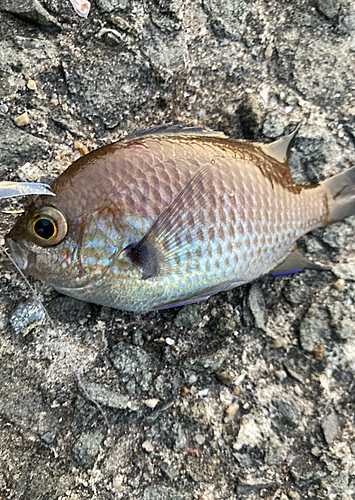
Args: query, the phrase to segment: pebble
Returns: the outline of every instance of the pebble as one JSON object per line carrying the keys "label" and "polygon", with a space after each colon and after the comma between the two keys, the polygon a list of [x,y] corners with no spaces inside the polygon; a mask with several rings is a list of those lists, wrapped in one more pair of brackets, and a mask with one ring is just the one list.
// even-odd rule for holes
{"label": "pebble", "polygon": [[27,86],[29,89],[34,91],[37,90],[37,85],[35,81],[31,79],[29,79],[27,85]]}
{"label": "pebble", "polygon": [[5,103],[1,103],[3,104],[0,104],[0,111],[5,114],[6,113],[7,113],[9,108],[8,107]]}
{"label": "pebble", "polygon": [[216,374],[218,379],[224,384],[224,385],[229,386],[233,385],[236,378],[236,375],[230,370],[225,370],[220,372],[219,372]]}
{"label": "pebble", "polygon": [[287,377],[287,373],[283,370],[276,370],[275,372],[275,376],[281,381],[285,380]]}
{"label": "pebble", "polygon": [[166,344],[171,346],[174,345],[175,342],[173,338],[172,340],[170,337],[167,337],[165,340]]}
{"label": "pebble", "polygon": [[339,12],[340,4],[339,0],[316,0],[316,6],[319,12],[321,12],[326,18],[331,19],[337,16]]}
{"label": "pebble", "polygon": [[209,389],[205,388],[207,389],[203,389],[197,392],[197,396],[203,397],[208,395],[209,391]]}
{"label": "pebble", "polygon": [[338,279],[333,285],[334,289],[340,292],[343,292],[345,288],[345,283],[344,279]]}
{"label": "pebble", "polygon": [[239,409],[239,404],[237,403],[233,403],[226,409],[226,413],[227,417],[225,418],[225,422],[232,420],[236,413]]}
{"label": "pebble", "polygon": [[79,151],[83,156],[89,153],[89,151],[87,147],[79,141],[75,141],[74,144],[75,149]]}
{"label": "pebble", "polygon": [[259,328],[265,331],[266,329],[266,324],[265,320],[266,314],[264,297],[261,289],[258,283],[254,283],[251,287],[249,293],[248,300],[248,304],[254,318],[256,328]]}
{"label": "pebble", "polygon": [[195,442],[200,445],[203,445],[206,439],[207,438],[203,435],[199,433],[198,432],[195,436]]}
{"label": "pebble", "polygon": [[191,385],[195,383],[197,381],[197,377],[195,375],[191,375],[189,378],[189,384],[191,384]]}
{"label": "pebble", "polygon": [[300,500],[300,496],[298,492],[291,490],[287,492],[288,496],[291,500]]}
{"label": "pebble", "polygon": [[98,454],[101,443],[104,438],[104,434],[100,431],[96,430],[97,431],[92,431],[83,433],[80,437],[76,443],[73,448],[73,453],[74,457],[77,461],[83,465],[86,464]]}
{"label": "pebble", "polygon": [[24,337],[29,331],[35,327],[44,323],[46,315],[42,304],[37,301],[33,299],[28,299],[24,304],[20,305],[10,317],[10,322],[16,333],[18,334],[22,333]]}
{"label": "pebble", "polygon": [[154,409],[155,408],[159,401],[159,399],[155,398],[150,398],[152,399],[148,399],[144,400],[144,404],[150,408]]}
{"label": "pebble", "polygon": [[186,396],[189,392],[188,388],[184,387],[182,387],[179,392],[180,396],[184,397],[185,396]]}
{"label": "pebble", "polygon": [[30,120],[27,112],[24,113],[18,116],[14,119],[15,124],[19,127],[22,127],[28,125],[30,122]]}
{"label": "pebble", "polygon": [[335,439],[337,435],[339,430],[338,419],[336,414],[333,410],[331,413],[323,418],[321,422],[321,425],[326,443],[329,445],[331,445]]}
{"label": "pebble", "polygon": [[149,453],[153,451],[154,451],[154,447],[152,443],[150,442],[152,441],[147,440],[142,443],[142,448],[148,452]]}

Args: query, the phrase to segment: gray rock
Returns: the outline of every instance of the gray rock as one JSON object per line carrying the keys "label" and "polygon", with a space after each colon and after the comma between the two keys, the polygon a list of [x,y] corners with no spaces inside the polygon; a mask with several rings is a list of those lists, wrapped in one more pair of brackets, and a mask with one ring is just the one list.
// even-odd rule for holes
{"label": "gray rock", "polygon": [[294,405],[291,401],[273,400],[272,403],[274,407],[275,407],[277,411],[277,415],[273,419],[274,424],[278,427],[282,427],[283,424],[289,425],[293,427],[297,427],[301,419],[301,415],[298,409]]}
{"label": "gray rock", "polygon": [[245,0],[233,0],[229,1],[217,0],[204,0],[203,4],[209,13],[211,21],[211,27],[219,36],[228,38],[234,40],[240,40],[246,29],[246,25],[245,21],[250,11],[252,2],[249,2]]}
{"label": "gray rock", "polygon": [[163,486],[154,486],[148,487],[144,490],[143,500],[168,500],[166,499],[173,500],[192,500],[192,495],[189,493],[185,493],[172,488],[168,488]]}
{"label": "gray rock", "polygon": [[44,140],[36,137],[28,133],[23,131],[7,120],[0,120],[0,174],[2,174],[10,167],[18,167],[29,161],[34,161],[42,156],[48,149],[48,143]]}
{"label": "gray rock", "polygon": [[319,463],[311,459],[306,461],[304,456],[298,456],[292,463],[290,470],[291,474],[294,479],[296,485],[301,488],[309,487],[311,484],[319,481],[327,476],[326,472],[322,469]]}
{"label": "gray rock", "polygon": [[336,334],[339,339],[344,340],[348,339],[354,332],[355,327],[354,322],[353,320],[348,317],[345,317],[341,322],[339,326],[336,329]]}
{"label": "gray rock", "polygon": [[16,333],[25,335],[31,330],[37,326],[44,324],[46,318],[46,314],[44,308],[41,303],[33,299],[29,299],[23,304],[18,307],[14,313],[10,316],[10,322]]}
{"label": "gray rock", "polygon": [[277,465],[281,465],[283,461],[282,452],[283,448],[280,444],[275,446],[269,446],[266,450],[265,456],[264,460],[266,464],[270,466]]}
{"label": "gray rock", "polygon": [[[13,36],[13,37],[1,40],[0,43],[0,97],[5,96],[10,96],[16,93],[18,89],[25,87],[29,78],[35,79],[40,74],[44,71],[48,71],[51,67],[55,68],[59,66],[58,52],[54,44],[47,40],[46,41],[34,38],[28,38],[20,36]],[[12,141],[11,144],[16,144],[16,141]]]}
{"label": "gray rock", "polygon": [[332,269],[332,271],[338,278],[355,281],[355,261],[351,261],[353,262],[336,264]]}
{"label": "gray rock", "polygon": [[209,482],[213,481],[213,484],[217,484],[222,485],[225,483],[225,478],[222,471],[221,463],[221,459],[216,455],[209,457],[204,457],[201,461],[201,458],[194,456],[188,456],[186,461],[185,466],[186,471],[191,478],[195,483],[204,482]]}
{"label": "gray rock", "polygon": [[249,478],[246,480],[239,480],[236,490],[237,494],[243,496],[248,495],[248,496],[258,492],[262,490],[266,490],[273,487],[275,483],[266,480],[266,478]]}
{"label": "gray rock", "polygon": [[50,408],[43,402],[41,394],[33,390],[26,384],[21,381],[13,381],[13,376],[9,375],[5,372],[1,372],[0,405],[0,413],[2,417],[18,426],[24,430],[38,435],[42,440],[48,444],[53,443],[58,431],[58,422],[52,414]]}
{"label": "gray rock", "polygon": [[98,7],[102,12],[109,13],[113,12],[117,10],[126,10],[129,4],[128,0],[96,0],[96,3]]}
{"label": "gray rock", "polygon": [[283,135],[285,130],[285,127],[280,118],[280,115],[276,112],[272,112],[267,115],[264,122],[263,129],[262,131],[265,136],[271,138],[275,138],[279,137]]}
{"label": "gray rock", "polygon": [[162,470],[170,480],[172,480],[176,479],[179,475],[179,470],[174,467],[173,467],[166,462],[164,462],[161,464],[161,468]]}
{"label": "gray rock", "polygon": [[47,27],[53,27],[60,28],[60,25],[58,21],[46,11],[38,0],[0,0],[0,11],[7,11],[18,15],[22,17],[31,22]]}
{"label": "gray rock", "polygon": [[256,327],[261,329],[265,331],[266,329],[266,317],[265,302],[263,294],[259,284],[255,282],[251,287],[249,293],[248,300],[248,304],[254,318],[255,324]]}
{"label": "gray rock", "polygon": [[152,380],[152,374],[150,371],[152,365],[152,361],[149,355],[140,347],[127,344],[123,342],[120,342],[112,348],[110,356],[113,363],[118,372],[124,377],[133,378],[136,383],[141,386],[142,389],[147,390]]}
{"label": "gray rock", "polygon": [[[102,121],[109,128],[115,127],[122,119],[148,100],[152,89],[149,85],[149,79],[144,61],[137,55],[129,51],[121,50],[115,51],[103,46],[87,47],[87,61],[83,60],[81,65],[77,65],[70,54],[66,55],[62,61],[65,78],[70,92],[81,107],[84,116],[93,121]],[[108,85],[107,76],[108,66],[110,70],[109,75],[110,84]],[[91,65],[91,59],[94,55],[96,64]],[[90,66],[90,71],[86,70]]]}
{"label": "gray rock", "polygon": [[98,403],[107,406],[111,408],[120,409],[127,409],[131,411],[136,411],[139,409],[139,405],[128,396],[126,395],[121,395],[115,392],[108,389],[102,385],[94,382],[89,382],[81,381],[80,386],[83,391],[85,396]]}
{"label": "gray rock", "polygon": [[59,295],[46,304],[46,308],[48,312],[51,317],[56,317],[59,322],[66,323],[73,323],[77,324],[79,321],[83,322],[88,320],[90,318],[93,311],[93,306],[89,303],[77,300],[67,296]]}
{"label": "gray rock", "polygon": [[197,328],[202,319],[199,311],[196,305],[186,305],[179,311],[174,320],[175,326],[179,328],[189,329],[193,329]]}
{"label": "gray rock", "polygon": [[316,0],[316,6],[320,13],[321,12],[326,18],[331,19],[337,16],[339,12],[340,6],[340,4],[339,0]]}
{"label": "gray rock", "polygon": [[144,30],[141,50],[149,59],[153,67],[171,74],[174,70],[182,69],[184,64],[185,36],[184,32],[182,31],[176,33],[168,34],[163,33],[151,23],[146,25]]}
{"label": "gray rock", "polygon": [[323,311],[319,310],[316,306],[312,306],[308,312],[306,316],[301,323],[300,328],[300,342],[303,349],[307,351],[312,352],[319,344],[324,342],[325,339],[329,339],[331,336],[331,330],[325,315]]}
{"label": "gray rock", "polygon": [[98,454],[101,443],[105,436],[100,430],[96,430],[94,431],[86,432],[82,434],[76,443],[73,448],[73,454],[76,461],[83,465],[88,463]]}
{"label": "gray rock", "polygon": [[349,473],[346,471],[341,471],[337,477],[333,478],[331,483],[330,490],[330,494],[333,495],[339,495],[341,496],[347,493],[349,490],[348,485],[349,487]]}
{"label": "gray rock", "polygon": [[223,348],[216,351],[200,356],[194,358],[190,358],[183,363],[186,368],[192,368],[197,371],[201,371],[214,372],[219,369],[227,357],[228,357],[229,351]]}
{"label": "gray rock", "polygon": [[331,247],[336,250],[344,249],[347,245],[348,240],[352,239],[354,230],[346,224],[342,223],[343,224],[337,224],[326,227],[323,231],[322,236],[322,240],[326,243]]}
{"label": "gray rock", "polygon": [[321,422],[322,429],[324,434],[324,437],[328,445],[331,445],[335,439],[339,431],[339,427],[338,420],[337,416],[335,412],[331,412],[330,414],[324,417],[323,418]]}

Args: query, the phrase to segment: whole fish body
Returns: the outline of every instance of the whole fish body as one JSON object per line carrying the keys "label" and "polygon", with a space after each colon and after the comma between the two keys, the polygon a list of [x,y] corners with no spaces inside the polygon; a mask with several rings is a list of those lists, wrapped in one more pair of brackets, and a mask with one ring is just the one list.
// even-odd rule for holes
{"label": "whole fish body", "polygon": [[318,267],[305,259],[297,250],[296,239],[308,232],[355,213],[355,167],[313,186],[298,185],[293,182],[288,164],[288,153],[293,134],[268,145],[230,139],[223,134],[191,128],[161,126],[133,134],[118,142],[99,149],[77,160],[50,186],[56,197],[38,196],[19,220],[6,238],[14,259],[23,271],[42,280],[59,291],[76,298],[112,307],[135,311],[147,311],[202,300],[220,291],[229,289],[269,274],[280,274],[298,269]]}

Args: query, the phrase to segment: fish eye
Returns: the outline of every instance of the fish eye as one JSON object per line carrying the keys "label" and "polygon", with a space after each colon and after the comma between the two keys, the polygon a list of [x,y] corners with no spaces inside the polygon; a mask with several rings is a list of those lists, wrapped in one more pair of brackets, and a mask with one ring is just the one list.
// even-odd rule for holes
{"label": "fish eye", "polygon": [[61,242],[67,234],[67,223],[64,215],[58,210],[52,207],[43,207],[40,212],[36,213],[31,219],[29,223],[29,228],[30,234],[34,242],[41,246],[52,246]]}

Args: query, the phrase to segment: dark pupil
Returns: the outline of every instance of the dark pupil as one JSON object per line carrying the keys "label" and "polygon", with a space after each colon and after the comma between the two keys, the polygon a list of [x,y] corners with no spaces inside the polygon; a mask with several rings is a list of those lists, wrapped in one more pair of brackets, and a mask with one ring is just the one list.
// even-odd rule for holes
{"label": "dark pupil", "polygon": [[48,219],[41,219],[35,222],[34,228],[37,235],[42,238],[47,240],[51,238],[53,235],[55,231],[54,225],[52,221]]}

